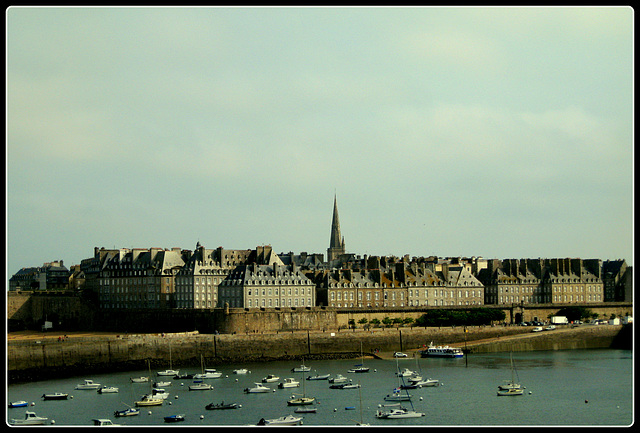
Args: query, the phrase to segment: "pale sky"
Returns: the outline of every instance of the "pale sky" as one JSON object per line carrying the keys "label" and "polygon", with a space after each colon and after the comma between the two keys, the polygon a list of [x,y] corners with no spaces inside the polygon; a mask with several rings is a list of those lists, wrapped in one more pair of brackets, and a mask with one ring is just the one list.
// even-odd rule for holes
{"label": "pale sky", "polygon": [[327,253],[335,193],[347,252],[372,255],[507,258],[570,257],[633,260],[633,63],[634,9],[627,7],[486,7],[324,7],[86,8],[12,7],[6,10],[6,67],[7,273],[61,259],[67,267],[93,256],[93,248],[194,248],[198,241],[207,248],[250,249],[269,244],[277,252]]}

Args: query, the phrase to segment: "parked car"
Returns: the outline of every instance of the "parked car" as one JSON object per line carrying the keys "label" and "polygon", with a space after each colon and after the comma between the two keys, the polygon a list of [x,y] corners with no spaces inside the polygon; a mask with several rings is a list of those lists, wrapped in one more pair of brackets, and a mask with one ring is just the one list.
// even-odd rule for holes
{"label": "parked car", "polygon": [[532,332],[538,332],[543,331],[543,328],[539,326],[534,328],[533,327]]}
{"label": "parked car", "polygon": [[394,353],[394,357],[400,358],[399,357],[405,358],[409,356],[408,355],[404,353],[400,352],[396,352]]}
{"label": "parked car", "polygon": [[550,325],[545,328],[543,329],[547,331],[554,330],[556,329],[555,325]]}

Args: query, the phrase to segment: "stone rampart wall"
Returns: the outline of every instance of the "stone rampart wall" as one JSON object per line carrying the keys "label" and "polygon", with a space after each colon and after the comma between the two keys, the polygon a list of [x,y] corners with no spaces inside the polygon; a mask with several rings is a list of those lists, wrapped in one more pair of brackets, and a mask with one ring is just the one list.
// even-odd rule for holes
{"label": "stone rampart wall", "polygon": [[604,325],[578,328],[561,333],[542,333],[522,343],[519,338],[502,346],[497,343],[493,346],[472,345],[472,342],[490,338],[514,336],[531,332],[526,327],[508,326],[485,327],[459,328],[405,328],[368,331],[360,330],[345,330],[338,332],[292,332],[207,335],[191,333],[81,337],[58,341],[56,337],[37,340],[9,340],[7,347],[9,381],[41,379],[51,377],[70,376],[97,371],[110,371],[144,369],[149,361],[153,369],[168,369],[170,358],[174,367],[197,366],[202,355],[207,366],[253,361],[290,360],[336,358],[359,358],[361,346],[365,355],[376,349],[389,352],[399,350],[410,353],[432,342],[438,345],[453,344],[468,341],[474,352],[520,350],[552,350],[572,348],[610,347],[623,326]]}

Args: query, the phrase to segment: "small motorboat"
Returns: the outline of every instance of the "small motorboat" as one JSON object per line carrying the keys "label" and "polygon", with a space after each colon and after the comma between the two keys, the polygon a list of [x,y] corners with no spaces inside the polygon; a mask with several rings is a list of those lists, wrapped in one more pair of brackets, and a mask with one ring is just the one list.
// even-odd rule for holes
{"label": "small motorboat", "polygon": [[310,376],[307,377],[307,380],[328,380],[330,376],[330,374],[318,375],[317,373],[316,375]]}
{"label": "small motorboat", "polygon": [[44,425],[49,418],[41,417],[37,416],[35,412],[30,411],[26,411],[24,419],[11,419],[9,424],[16,425]]}
{"label": "small motorboat", "polygon": [[268,375],[262,379],[262,383],[268,383],[277,382],[280,378],[281,377],[271,374]]}
{"label": "small motorboat", "polygon": [[152,394],[153,398],[157,398],[165,400],[169,397],[169,393],[167,392],[162,388],[153,388],[152,390]]}
{"label": "small motorboat", "polygon": [[157,383],[156,381],[153,385],[154,388],[162,388],[173,385],[172,384],[172,382],[168,381],[158,381]]}
{"label": "small motorboat", "polygon": [[315,413],[317,412],[317,408],[315,407],[309,407],[299,406],[301,407],[297,407],[294,411],[296,413]]}
{"label": "small motorboat", "polygon": [[129,407],[128,409],[113,412],[115,417],[120,417],[135,416],[140,414],[140,409]]}
{"label": "small motorboat", "polygon": [[135,378],[130,378],[130,381],[133,383],[144,383],[149,381],[149,377],[143,376]]}
{"label": "small motorboat", "polygon": [[189,389],[190,391],[199,390],[209,390],[213,389],[213,386],[209,384],[205,383],[197,383],[195,382],[191,385],[189,385]]}
{"label": "small motorboat", "polygon": [[282,417],[274,419],[266,419],[262,418],[257,424],[258,425],[298,425],[302,422],[302,417],[296,417],[292,415],[287,415]]}
{"label": "small motorboat", "polygon": [[173,376],[173,379],[192,379],[194,378],[194,374],[186,373],[181,375],[179,374],[175,374],[177,375]]}
{"label": "small motorboat", "polygon": [[56,393],[44,394],[43,393],[42,398],[45,400],[64,400],[68,399],[68,394],[66,393],[54,392]]}
{"label": "small motorboat", "polygon": [[92,419],[94,427],[95,426],[119,426],[119,424],[115,424],[109,419]]}
{"label": "small motorboat", "polygon": [[415,372],[407,368],[405,368],[401,371],[396,372],[396,375],[399,377],[410,377],[415,375]]}
{"label": "small motorboat", "polygon": [[166,370],[160,371],[156,373],[158,377],[159,376],[172,376],[179,375],[179,370],[168,369]]}
{"label": "small motorboat", "polygon": [[85,380],[83,384],[80,384],[76,385],[75,389],[78,390],[84,390],[97,389],[101,387],[101,384],[93,382],[93,380]]}
{"label": "small motorboat", "polygon": [[299,387],[300,383],[293,378],[285,378],[283,382],[278,383],[278,388],[282,389],[287,388]]}
{"label": "small motorboat", "polygon": [[218,410],[233,409],[237,409],[241,407],[242,406],[235,403],[224,403],[224,401],[222,402],[217,404],[213,403],[208,404],[205,408],[205,409],[210,410]]}
{"label": "small motorboat", "polygon": [[419,388],[424,387],[428,387],[439,386],[439,380],[429,378],[429,379],[417,381],[412,381],[410,380],[411,385],[414,385]]}
{"label": "small motorboat", "polygon": [[303,364],[298,367],[295,367],[291,369],[291,372],[310,372],[311,369]]}
{"label": "small motorboat", "polygon": [[246,393],[265,393],[270,392],[273,390],[270,388],[265,386],[260,383],[254,383],[255,386],[250,388],[245,388],[244,391]]}
{"label": "small motorboat", "polygon": [[109,386],[105,386],[98,389],[97,388],[97,392],[101,394],[108,393],[117,393],[119,392],[119,388],[117,387]]}
{"label": "small motorboat", "polygon": [[17,401],[13,402],[10,402],[8,405],[9,408],[25,407],[29,405],[28,404],[27,401]]}
{"label": "small motorboat", "polygon": [[329,383],[335,383],[335,384],[339,383],[343,383],[349,381],[350,379],[340,374],[335,375],[337,376],[328,379]]}
{"label": "small motorboat", "polygon": [[239,369],[233,370],[233,374],[247,374],[251,372],[244,368]]}
{"label": "small motorboat", "polygon": [[185,421],[185,416],[181,414],[177,415],[164,416],[164,421],[168,423]]}

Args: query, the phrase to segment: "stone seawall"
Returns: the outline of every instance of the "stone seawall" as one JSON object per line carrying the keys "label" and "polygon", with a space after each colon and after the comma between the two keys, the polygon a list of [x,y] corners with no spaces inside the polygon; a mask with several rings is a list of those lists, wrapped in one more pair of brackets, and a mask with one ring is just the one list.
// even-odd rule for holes
{"label": "stone seawall", "polygon": [[[209,367],[231,363],[296,359],[356,358],[360,356],[360,344],[366,354],[375,349],[382,351],[414,351],[431,342],[440,345],[450,344],[461,346],[467,345],[474,352],[521,350],[549,350],[602,347],[611,347],[622,332],[623,326],[592,326],[533,334],[527,327],[497,326],[462,328],[410,328],[363,330],[332,332],[286,332],[263,334],[226,334],[216,335],[193,332],[165,334],[113,335],[74,337],[59,342],[56,336],[34,339],[9,339],[7,347],[8,377],[10,382],[28,381],[98,372],[144,369],[148,359],[153,369],[168,368],[169,357],[176,368],[198,365],[201,355]],[[628,337],[623,338],[630,348],[631,334],[629,325]]]}

